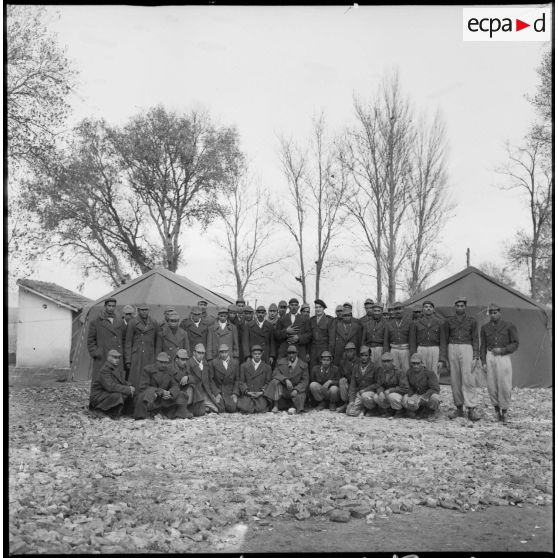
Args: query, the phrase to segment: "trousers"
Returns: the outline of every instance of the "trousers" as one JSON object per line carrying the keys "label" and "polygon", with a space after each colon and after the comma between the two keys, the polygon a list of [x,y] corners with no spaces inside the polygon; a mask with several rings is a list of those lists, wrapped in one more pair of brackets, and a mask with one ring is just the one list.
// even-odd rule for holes
{"label": "trousers", "polygon": [[471,345],[467,344],[452,344],[448,344],[448,356],[450,371],[452,393],[455,406],[458,407],[464,406],[467,408],[473,408],[477,406],[477,391],[473,366],[473,349]]}
{"label": "trousers", "polygon": [[506,410],[510,407],[512,388],[512,370],[511,359],[509,355],[494,355],[489,351],[486,356],[487,372],[487,389],[493,406],[499,406],[501,410]]}
{"label": "trousers", "polygon": [[417,349],[417,353],[420,355],[427,370],[434,371],[438,378],[439,378],[440,373],[438,369],[439,349],[439,346],[418,346]]}

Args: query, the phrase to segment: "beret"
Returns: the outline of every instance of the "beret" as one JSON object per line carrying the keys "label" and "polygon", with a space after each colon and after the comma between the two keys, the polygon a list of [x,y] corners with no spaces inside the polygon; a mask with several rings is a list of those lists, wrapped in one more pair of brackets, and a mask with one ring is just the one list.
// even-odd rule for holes
{"label": "beret", "polygon": [[138,310],[149,310],[149,306],[146,304],[139,304],[138,306]]}
{"label": "beret", "polygon": [[383,307],[381,303],[379,302],[375,303],[372,303],[372,308],[379,308],[383,310]]}
{"label": "beret", "polygon": [[176,310],[175,309],[175,308],[171,306],[167,307],[164,311],[164,313],[168,313]]}
{"label": "beret", "polygon": [[192,314],[201,315],[202,312],[200,308],[198,307],[193,307],[191,311]]}
{"label": "beret", "polygon": [[282,301],[279,301],[278,305],[280,306],[283,305],[287,305],[287,302],[284,300],[280,300]]}
{"label": "beret", "polygon": [[335,309],[336,313],[337,311],[341,311],[343,310],[343,306],[341,305],[337,305],[336,307],[336,311]]}
{"label": "beret", "polygon": [[320,299],[316,299],[314,302],[315,305],[319,305],[326,310],[327,306],[324,301]]}
{"label": "beret", "polygon": [[230,306],[229,304],[228,311],[231,312],[238,312],[238,309],[236,305],[235,304],[231,304]]}
{"label": "beret", "polygon": [[413,361],[422,363],[422,358],[419,353],[414,353],[410,358],[410,362],[412,363]]}
{"label": "beret", "polygon": [[393,360],[393,355],[389,352],[385,352],[384,354],[383,352],[381,359],[384,360]]}
{"label": "beret", "polygon": [[403,308],[403,306],[401,302],[394,302],[393,307],[393,309],[402,308]]}
{"label": "beret", "polygon": [[348,302],[344,302],[342,306],[347,308],[351,308],[352,310],[352,304]]}

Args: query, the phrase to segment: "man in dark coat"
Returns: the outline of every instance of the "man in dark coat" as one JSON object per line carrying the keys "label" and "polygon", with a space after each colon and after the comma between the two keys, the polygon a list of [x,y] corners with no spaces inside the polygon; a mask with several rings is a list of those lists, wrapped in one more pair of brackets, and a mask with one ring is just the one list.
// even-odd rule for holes
{"label": "man in dark coat", "polygon": [[126,332],[125,359],[126,366],[129,368],[129,382],[138,390],[140,385],[142,373],[145,366],[152,364],[155,360],[157,342],[160,331],[158,323],[149,316],[149,307],[144,304],[138,305],[138,316],[131,321]]}
{"label": "man in dark coat", "polygon": [[382,305],[379,303],[373,303],[370,305],[371,309],[371,318],[364,321],[362,332],[362,344],[370,347],[371,351],[371,360],[375,366],[379,366],[380,364],[383,352],[386,333],[387,323],[382,314]]}
{"label": "man in dark coat", "polygon": [[208,342],[207,351],[210,356],[209,360],[219,358],[219,346],[226,345],[231,349],[233,359],[238,359],[240,352],[240,342],[237,327],[228,321],[228,309],[221,306],[218,310],[218,320],[209,326]]}
{"label": "man in dark coat", "polygon": [[211,412],[218,413],[224,411],[225,407],[221,396],[213,379],[213,371],[208,361],[204,358],[206,353],[205,348],[201,343],[194,346],[193,357],[187,362],[187,385],[193,387],[192,411],[195,416],[202,416]]}
{"label": "man in dark coat", "polygon": [[324,410],[329,402],[329,411],[335,411],[339,400],[339,371],[338,367],[332,364],[332,354],[328,351],[324,351],[321,356],[321,364],[311,367],[309,390],[314,400],[318,402],[317,410]]}
{"label": "man in dark coat", "polygon": [[264,393],[273,403],[272,412],[277,412],[282,409],[288,409],[289,414],[304,413],[304,407],[309,381],[309,376],[308,365],[299,356],[299,349],[294,345],[290,345],[287,349],[288,359],[278,361],[273,377]]}
{"label": "man in dark coat", "polygon": [[280,319],[287,314],[287,311],[289,307],[286,301],[285,300],[281,300],[278,304],[278,318]]}
{"label": "man in dark coat", "polygon": [[203,321],[209,326],[213,325],[215,323],[216,319],[211,315],[207,312],[208,304],[206,300],[202,299],[202,300],[198,301],[198,307],[201,309],[202,313],[202,321]]}
{"label": "man in dark coat", "polygon": [[[116,305],[116,299],[111,298],[104,301],[104,310],[98,317],[90,322],[88,331],[87,342],[88,351],[93,361],[92,382],[96,379],[101,368],[107,359],[108,352],[113,349],[123,354],[123,338],[125,334],[125,328],[124,323],[121,318],[117,317],[115,313]],[[122,366],[120,361],[118,367]]]}
{"label": "man in dark coat", "polygon": [[496,304],[492,303],[487,307],[490,321],[481,327],[480,338],[480,356],[484,372],[487,374],[487,387],[490,398],[496,412],[496,418],[504,423],[508,420],[507,413],[511,402],[512,388],[512,365],[510,355],[517,350],[519,343],[516,326],[512,323],[501,319],[501,308]]}
{"label": "man in dark coat", "polygon": [[213,380],[218,392],[221,396],[224,406],[226,412],[232,413],[237,411],[238,398],[240,394],[239,389],[239,364],[237,359],[231,358],[228,344],[221,344],[218,349],[218,358],[214,358],[211,364]]}
{"label": "man in dark coat", "polygon": [[277,305],[275,303],[271,303],[269,307],[266,319],[274,328],[279,318]]}
{"label": "man in dark coat", "polygon": [[381,415],[384,416],[391,414],[400,417],[405,413],[402,408],[402,400],[404,395],[408,393],[409,388],[407,378],[406,371],[396,369],[393,363],[393,356],[389,353],[384,353],[381,358],[381,366],[376,366],[375,371],[375,381],[372,387],[372,394],[373,402],[372,409],[377,408],[381,409]]}
{"label": "man in dark coat", "polygon": [[267,412],[269,408],[269,401],[265,394],[271,380],[272,373],[270,365],[262,361],[263,349],[260,345],[256,345],[251,348],[252,357],[240,365],[239,386],[240,395],[237,406],[238,410],[244,413],[260,413]]}
{"label": "man in dark coat", "polygon": [[289,312],[279,319],[276,327],[275,334],[276,340],[279,344],[277,355],[278,360],[287,356],[287,346],[295,346],[298,350],[298,355],[300,359],[305,360],[307,353],[307,345],[311,340],[312,333],[310,329],[310,323],[308,319],[298,313],[299,303],[295,297],[289,300]]}
{"label": "man in dark coat", "polygon": [[338,366],[342,358],[346,344],[350,342],[354,343],[356,347],[360,346],[361,338],[361,327],[358,321],[354,320],[350,309],[344,307],[342,321],[337,321],[335,327],[334,348],[333,352],[334,358],[334,364]]}
{"label": "man in dark coat", "polygon": [[[125,305],[122,310],[123,315],[122,318],[126,329],[128,324],[135,315],[135,310],[133,306],[131,305]],[[125,335],[124,337],[124,344],[125,342]]]}
{"label": "man in dark coat", "polygon": [[310,318],[311,341],[310,348],[310,367],[321,364],[321,355],[325,350],[332,354],[334,350],[335,324],[334,318],[327,315],[324,312],[327,307],[324,301],[320,299],[314,300],[315,310],[315,315]]}
{"label": "man in dark coat", "polygon": [[408,316],[403,316],[403,305],[399,302],[395,302],[393,306],[393,317],[387,321],[386,334],[384,338],[384,352],[391,352],[394,358],[394,364],[398,369],[409,370],[409,340],[412,318]]}
{"label": "man in dark coat", "polygon": [[174,362],[176,354],[179,349],[185,349],[189,354],[190,350],[188,335],[183,329],[179,327],[180,318],[177,312],[173,311],[168,314],[167,322],[161,326],[160,334],[157,339],[156,353],[164,352],[168,354],[172,362]]}
{"label": "man in dark coat", "polygon": [[246,322],[243,331],[243,355],[250,355],[250,348],[256,345],[262,346],[263,351],[262,360],[272,366],[276,356],[275,338],[273,325],[265,319],[266,311],[264,306],[258,306],[256,310],[256,318]]}
{"label": "man in dark coat", "polygon": [[367,321],[374,319],[373,310],[374,302],[371,298],[367,298],[364,303],[365,313],[366,314],[359,319],[359,320],[363,329]]}
{"label": "man in dark coat", "polygon": [[370,360],[370,351],[368,346],[361,346],[359,354],[360,358],[360,362],[354,365],[349,390],[349,402],[346,412],[347,416],[358,416],[365,413],[370,417],[373,406],[373,388],[375,381],[375,367]]}
{"label": "man in dark coat", "polygon": [[240,347],[239,356],[239,362],[242,363],[249,359],[251,355],[250,349],[251,347],[250,345],[246,347],[244,343],[244,340],[246,329],[252,325],[254,321],[254,310],[251,306],[247,305],[242,310],[243,319],[239,321],[238,330],[239,343]]}
{"label": "man in dark coat", "polygon": [[[204,347],[208,347],[209,341],[209,326],[202,319],[202,312],[200,307],[193,307],[189,318],[182,321],[180,327],[185,330],[188,336],[190,349],[194,347],[198,344],[202,344]],[[208,354],[206,359],[211,360],[213,356]]]}
{"label": "man in dark coat", "polygon": [[408,393],[403,397],[402,404],[407,411],[408,418],[416,418],[418,410],[433,411],[427,420],[434,421],[439,417],[441,399],[439,383],[436,373],[431,370],[426,369],[419,354],[416,353],[411,356],[410,361],[411,366],[407,373],[407,377],[409,388]]}
{"label": "man in dark coat", "polygon": [[194,395],[194,390],[192,386],[188,385],[188,368],[187,364],[190,357],[188,352],[184,349],[178,349],[174,359],[171,363],[170,372],[174,377],[181,391],[185,393],[188,407],[188,410],[192,412]]}
{"label": "man in dark coat", "polygon": [[186,396],[180,389],[169,367],[170,363],[169,356],[165,353],[159,353],[156,363],[145,366],[142,373],[140,386],[135,398],[134,419],[139,420],[154,416],[159,413],[171,419],[180,418],[193,418],[187,407]]}
{"label": "man in dark coat", "polygon": [[118,351],[111,349],[107,355],[107,360],[101,368],[97,378],[92,382],[89,407],[97,416],[101,417],[108,416],[115,419],[119,417],[124,408],[125,404],[131,403],[135,388],[128,384],[123,377],[124,371],[120,365],[121,355]]}
{"label": "man in dark coat", "polygon": [[340,380],[339,378],[340,399],[342,403],[335,411],[342,413],[346,411],[349,399],[349,389],[352,376],[353,368],[358,362],[356,354],[356,347],[354,343],[350,342],[346,344],[343,357],[339,365],[339,370]]}

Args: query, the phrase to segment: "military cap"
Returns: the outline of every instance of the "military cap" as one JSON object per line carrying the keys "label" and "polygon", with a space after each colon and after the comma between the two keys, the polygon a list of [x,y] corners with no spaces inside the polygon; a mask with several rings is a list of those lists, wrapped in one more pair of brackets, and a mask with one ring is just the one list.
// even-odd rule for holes
{"label": "military cap", "polygon": [[234,304],[230,304],[228,308],[228,312],[233,312],[238,313],[238,309],[236,305]]}
{"label": "military cap", "polygon": [[392,308],[394,309],[403,308],[403,306],[401,302],[394,302],[393,306]]}
{"label": "military cap", "polygon": [[205,348],[203,344],[201,343],[199,343],[195,345],[194,350],[200,352],[205,352]]}
{"label": "military cap", "polygon": [[342,312],[343,310],[343,315],[352,315],[352,310],[351,308],[343,307]]}
{"label": "military cap", "polygon": [[118,357],[122,356],[121,355],[121,353],[114,349],[112,349],[108,351],[107,356]]}
{"label": "military cap", "polygon": [[417,362],[423,363],[422,358],[419,353],[414,353],[410,358],[410,363]]}
{"label": "military cap", "polygon": [[279,300],[278,306],[287,306],[287,302],[285,300],[281,300],[280,302]]}
{"label": "military cap", "polygon": [[465,303],[465,306],[467,303],[467,298],[464,296],[458,296],[455,300],[454,304],[458,304],[456,303],[461,302]]}
{"label": "military cap", "polygon": [[179,313],[174,310],[170,312],[167,315],[169,319],[173,318],[174,319],[179,319]]}
{"label": "military cap", "polygon": [[383,310],[383,307],[381,303],[379,302],[375,303],[372,303],[372,308],[381,308],[379,309]]}
{"label": "military cap", "polygon": [[169,355],[165,352],[160,352],[157,356],[157,361],[160,362],[169,362],[170,360]]}
{"label": "military cap", "polygon": [[365,306],[369,304],[371,305],[375,304],[374,303],[373,299],[369,298],[367,298],[364,303]]}
{"label": "military cap", "polygon": [[422,312],[422,307],[418,304],[414,304],[412,307],[412,311],[415,312]]}
{"label": "military cap", "polygon": [[143,303],[138,305],[138,310],[149,310],[149,306],[147,304]]}
{"label": "military cap", "polygon": [[382,354],[381,360],[388,360],[393,361],[393,356],[390,352],[386,352]]}
{"label": "military cap", "polygon": [[289,300],[289,304],[290,304],[294,303],[299,304],[299,301],[295,298],[294,297]]}
{"label": "military cap", "polygon": [[360,352],[367,352],[365,353],[370,354],[370,347],[369,347],[366,345],[362,345],[360,348]]}
{"label": "military cap", "polygon": [[289,345],[287,349],[287,353],[292,353],[294,352],[298,353],[298,350],[296,346],[294,345]]}
{"label": "military cap", "polygon": [[243,309],[244,313],[253,313],[254,311],[254,309],[250,306],[245,306]]}
{"label": "military cap", "polygon": [[320,299],[316,299],[314,302],[315,305],[319,305],[326,310],[327,306],[324,301]]}
{"label": "military cap", "polygon": [[105,307],[109,302],[114,302],[116,305],[117,301],[116,298],[109,298],[105,300],[104,303]]}
{"label": "military cap", "polygon": [[245,304],[245,301],[242,299],[238,299],[236,302],[237,306],[240,303]]}
{"label": "military cap", "polygon": [[278,308],[277,304],[273,303],[271,303],[268,309],[268,311],[274,310],[278,310]]}
{"label": "military cap", "polygon": [[501,309],[498,305],[494,303],[490,303],[488,306],[488,311],[493,310],[495,310],[500,311]]}
{"label": "military cap", "polygon": [[308,303],[304,303],[303,305],[302,303],[301,310],[306,308],[310,309],[310,305]]}
{"label": "military cap", "polygon": [[356,349],[356,347],[354,343],[353,342],[349,342],[345,345],[345,349]]}
{"label": "military cap", "polygon": [[336,310],[336,312],[341,311],[343,310],[343,306],[341,305],[337,305],[336,308],[335,312]]}
{"label": "military cap", "polygon": [[261,311],[266,312],[266,310],[264,306],[263,305],[259,305],[256,309],[256,312],[260,312]]}
{"label": "military cap", "polygon": [[198,307],[193,307],[191,311],[191,313],[197,315],[201,315],[202,313],[201,309]]}
{"label": "military cap", "polygon": [[123,308],[123,312],[124,314],[129,313],[134,313],[134,309],[133,306],[129,305],[125,305]]}
{"label": "military cap", "polygon": [[323,351],[320,356],[322,358],[327,357],[332,358],[332,356],[330,352],[328,351]]}
{"label": "military cap", "polygon": [[202,299],[198,301],[198,306],[203,305],[207,306],[208,304],[206,300]]}
{"label": "military cap", "polygon": [[425,302],[424,300],[422,304],[423,308],[426,304],[430,304],[432,307],[436,307],[435,306],[433,302],[429,300],[425,300]]}
{"label": "military cap", "polygon": [[251,351],[252,353],[258,351],[263,352],[263,350],[261,346],[259,345],[253,345],[251,349]]}
{"label": "military cap", "polygon": [[188,352],[184,349],[178,349],[176,353],[176,357],[181,358],[188,358]]}
{"label": "military cap", "polygon": [[341,305],[345,308],[349,308],[352,309],[352,304],[348,302],[346,302]]}
{"label": "military cap", "polygon": [[164,312],[165,314],[175,311],[175,308],[171,306],[170,306],[168,307],[164,310]]}
{"label": "military cap", "polygon": [[221,344],[218,349],[220,351],[227,351],[229,350],[229,346],[226,344]]}
{"label": "military cap", "polygon": [[219,307],[218,310],[217,314],[228,314],[229,310],[227,308],[223,307]]}

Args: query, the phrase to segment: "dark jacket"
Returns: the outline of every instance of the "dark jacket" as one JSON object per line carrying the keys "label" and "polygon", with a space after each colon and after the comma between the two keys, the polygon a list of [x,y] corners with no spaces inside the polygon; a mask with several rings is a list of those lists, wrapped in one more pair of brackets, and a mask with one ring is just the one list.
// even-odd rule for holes
{"label": "dark jacket", "polygon": [[249,391],[259,392],[260,391],[265,391],[272,378],[272,374],[271,367],[262,360],[257,369],[255,369],[252,358],[240,366],[239,379],[239,390],[242,395]]}
{"label": "dark jacket", "polygon": [[440,393],[440,390],[438,378],[434,372],[428,370],[423,366],[421,366],[420,370],[416,372],[411,368],[408,370],[406,375],[409,386],[408,396],[411,396],[415,394],[428,396],[428,397],[434,393]]}
{"label": "dark jacket", "polygon": [[331,385],[338,386],[340,377],[340,372],[338,367],[332,364],[331,363],[327,370],[324,370],[321,365],[317,365],[312,368],[310,376],[310,382],[316,382],[323,385],[323,384],[331,380]]}
{"label": "dark jacket", "polygon": [[[114,349],[123,355],[124,351],[123,341],[125,338],[125,325],[122,319],[115,316],[111,324],[105,311],[103,311],[98,317],[90,322],[87,337],[87,345],[88,351],[93,361],[93,368],[92,379],[96,378],[101,368],[105,362],[109,351]],[[120,363],[119,368],[123,368]]]}
{"label": "dark jacket", "polygon": [[339,368],[340,378],[345,378],[349,383],[352,377],[353,370],[354,364],[359,364],[359,357],[355,356],[354,360],[348,360],[347,358],[343,357],[339,364]]}
{"label": "dark jacket", "polygon": [[438,346],[440,349],[439,356],[439,360],[446,360],[447,356],[447,346],[445,321],[435,316],[428,317],[422,316],[417,319],[412,321],[409,335],[410,355],[417,353],[417,346]]}
{"label": "dark jacket", "polygon": [[358,392],[362,390],[369,391],[375,383],[375,367],[371,361],[367,365],[364,371],[361,371],[361,365],[360,361],[358,361],[353,367],[349,391],[349,401],[353,403]]}
{"label": "dark jacket", "polygon": [[334,343],[333,360],[334,364],[338,365],[342,359],[346,344],[352,341],[355,345],[358,352],[361,344],[361,332],[362,328],[357,320],[351,321],[351,324],[346,324],[342,321],[336,320],[335,325],[335,334]]}
{"label": "dark jacket", "polygon": [[309,381],[309,372],[307,362],[302,361],[299,356],[294,367],[289,367],[289,363],[286,358],[279,361],[272,378],[282,384],[285,384],[287,379],[291,381],[294,390],[296,390],[299,394],[306,391],[308,389]]}
{"label": "dark jacket", "polygon": [[287,340],[290,336],[286,331],[289,326],[293,325],[293,327],[298,328],[298,343],[293,343],[298,349],[298,358],[305,360],[308,350],[307,346],[311,340],[312,334],[310,327],[310,321],[304,316],[300,314],[296,314],[294,323],[291,325],[291,314],[287,313],[282,318],[278,320],[275,330],[275,338],[278,343],[277,356],[278,359],[286,357],[289,344]]}
{"label": "dark jacket", "polygon": [[479,338],[478,327],[476,319],[465,314],[462,317],[455,315],[450,316],[446,318],[446,335],[448,344],[467,344],[472,345],[474,358],[479,358]]}
{"label": "dark jacket", "polygon": [[392,364],[390,369],[384,370],[382,366],[377,366],[375,372],[374,385],[372,389],[377,393],[386,392],[386,394],[393,393],[404,395],[409,392],[409,387],[406,373],[402,370],[396,369],[394,365]]}
{"label": "dark jacket", "polygon": [[373,319],[368,319],[363,322],[362,335],[362,345],[366,345],[369,347],[383,347],[386,334],[387,323],[385,319],[381,317],[379,320]]}
{"label": "dark jacket", "polygon": [[160,333],[157,338],[157,343],[155,351],[156,356],[161,352],[165,352],[169,355],[171,362],[174,362],[176,352],[180,349],[185,349],[189,355],[191,354],[188,336],[186,332],[180,327],[176,328],[176,333],[173,333],[167,322],[161,326]]}
{"label": "dark jacket", "polygon": [[274,330],[273,325],[266,320],[264,320],[262,327],[259,326],[256,319],[245,323],[243,330],[243,337],[242,341],[243,349],[243,355],[246,357],[251,355],[251,347],[255,345],[260,345],[263,350],[262,360],[268,364],[270,357],[276,358],[276,348]]}
{"label": "dark jacket", "polygon": [[480,357],[483,364],[485,364],[487,352],[495,348],[503,349],[502,355],[514,353],[517,350],[519,343],[516,326],[512,323],[501,319],[496,322],[488,322],[481,327],[480,338],[481,338],[480,353]]}
{"label": "dark jacket", "polygon": [[217,406],[216,397],[219,391],[213,379],[213,369],[209,363],[205,360],[202,360],[203,370],[200,367],[197,361],[193,357],[188,360],[187,364],[188,386],[192,386],[193,390],[193,398],[192,403],[200,402],[205,400],[204,393],[205,392],[212,402]]}
{"label": "dark jacket", "polygon": [[405,316],[400,320],[392,319],[387,321],[386,333],[384,339],[384,352],[389,352],[392,345],[410,344],[409,338],[410,334],[411,325],[414,321],[409,317]]}
{"label": "dark jacket", "polygon": [[156,355],[155,351],[160,331],[158,323],[152,318],[148,316],[146,323],[138,317],[133,318],[129,324],[126,333],[126,343],[124,356],[126,364],[130,366],[129,381],[138,389],[141,381],[142,372],[146,366],[154,363]]}
{"label": "dark jacket", "polygon": [[226,370],[223,361],[219,358],[215,358],[211,364],[213,381],[219,392],[224,396],[234,394],[238,396],[240,395],[239,388],[239,364],[237,359],[230,358]]}
{"label": "dark jacket", "polygon": [[208,341],[208,345],[206,348],[206,353],[209,360],[214,359],[218,359],[219,355],[218,352],[220,344],[227,344],[229,348],[232,358],[238,359],[240,354],[239,347],[239,340],[238,331],[236,326],[227,321],[225,327],[222,329],[218,320],[209,326]]}
{"label": "dark jacket", "polygon": [[320,362],[320,356],[323,351],[328,351],[333,354],[334,350],[335,336],[335,320],[330,316],[324,314],[319,321],[316,316],[312,316],[309,321],[311,334],[310,351],[310,359],[311,365],[316,364]]}
{"label": "dark jacket", "polygon": [[209,326],[202,319],[199,323],[199,327],[195,325],[191,318],[187,318],[180,323],[180,327],[187,333],[191,350],[193,351],[196,344],[201,343],[205,347],[207,358],[211,359],[208,349]]}
{"label": "dark jacket", "polygon": [[160,370],[158,364],[154,363],[144,367],[141,377],[139,389],[139,393],[142,394],[150,388],[154,388],[154,391],[157,396],[161,395],[163,391],[169,391],[174,399],[180,392],[179,387],[172,373],[170,366],[165,370]]}
{"label": "dark jacket", "polygon": [[124,395],[130,395],[131,393],[129,383],[124,380],[124,373],[122,367],[114,367],[110,362],[106,361],[105,362],[99,371],[97,378],[93,380],[91,385],[90,400],[93,404],[100,398],[109,393],[120,393]]}

